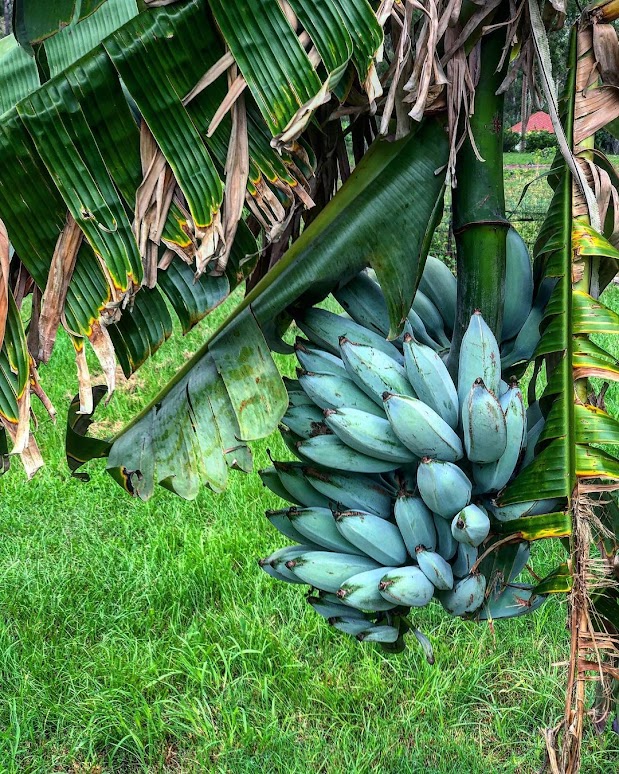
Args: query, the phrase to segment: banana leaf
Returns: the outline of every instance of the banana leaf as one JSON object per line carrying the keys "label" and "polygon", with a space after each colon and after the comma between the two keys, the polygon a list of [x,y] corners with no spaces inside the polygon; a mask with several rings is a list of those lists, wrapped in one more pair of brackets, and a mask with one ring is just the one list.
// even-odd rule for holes
{"label": "banana leaf", "polygon": [[[287,407],[287,393],[274,364],[261,329],[296,302],[317,302],[368,264],[374,267],[385,289],[393,330],[399,332],[412,301],[438,199],[443,195],[444,176],[434,172],[444,167],[449,146],[439,123],[429,119],[414,134],[398,142],[377,141],[342,188],[285,255],[151,404],[111,442],[107,469],[129,492],[148,499],[157,482],[186,498],[195,497],[201,483],[219,491],[226,485],[227,467],[249,468],[246,441],[264,437],[275,430]],[[409,199],[402,201],[402,192],[424,188],[424,197],[412,206]],[[73,436],[71,456],[81,460],[89,455],[80,451]]]}

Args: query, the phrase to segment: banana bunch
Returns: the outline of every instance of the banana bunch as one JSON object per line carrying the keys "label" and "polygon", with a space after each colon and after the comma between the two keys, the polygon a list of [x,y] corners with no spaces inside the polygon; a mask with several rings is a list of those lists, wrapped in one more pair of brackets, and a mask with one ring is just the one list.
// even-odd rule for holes
{"label": "banana bunch", "polygon": [[[410,610],[437,600],[452,616],[514,615],[523,611],[510,600],[490,599],[486,579],[478,566],[492,534],[492,523],[552,510],[556,503],[545,501],[505,507],[497,505],[497,495],[530,459],[545,422],[536,403],[527,410],[517,380],[502,381],[500,345],[479,312],[474,313],[461,344],[458,381],[454,384],[444,362],[455,320],[457,282],[445,264],[429,256],[402,338],[387,342],[389,325],[386,304],[379,285],[364,272],[333,294],[347,314],[342,316],[317,307],[306,310],[295,319],[305,338],[296,339],[297,379],[286,379],[290,405],[283,419],[282,435],[298,461],[278,462],[260,473],[264,484],[289,505],[284,509],[266,512],[269,522],[294,544],[277,550],[258,564],[277,580],[311,586],[310,605],[337,629],[364,641],[381,643],[388,651],[402,649],[404,632],[412,629],[430,661],[432,654],[427,638],[411,625]],[[515,286],[506,290],[504,336],[516,337],[531,312],[531,294],[521,276],[526,270],[518,234],[507,275]],[[529,559],[529,544],[523,544],[509,579],[513,580]]]}

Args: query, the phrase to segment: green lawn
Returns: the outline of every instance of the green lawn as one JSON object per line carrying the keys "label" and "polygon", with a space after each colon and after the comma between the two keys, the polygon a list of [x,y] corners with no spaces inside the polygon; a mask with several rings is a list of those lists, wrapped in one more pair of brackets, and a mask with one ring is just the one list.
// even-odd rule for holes
{"label": "green lawn", "polygon": [[[567,658],[566,603],[552,599],[534,615],[489,626],[450,619],[434,604],[414,617],[435,646],[436,664],[430,667],[412,641],[406,654],[390,657],[335,632],[304,603],[304,589],[276,583],[257,568],[256,560],[284,542],[267,524],[262,511],[279,504],[256,477],[234,474],[226,496],[203,492],[195,502],[187,504],[160,488],[150,503],[134,502],[94,463],[90,484],[69,478],[63,459],[63,429],[42,418],[39,434],[49,463],[27,486],[18,462],[1,482],[0,607],[0,772],[77,774],[113,772],[280,772],[472,774],[532,773],[540,770],[543,746],[539,730],[555,723],[562,714],[565,671],[557,664]],[[102,430],[119,427],[182,363],[216,319],[184,339],[172,339],[137,376],[122,385],[105,413]],[[52,363],[40,373],[62,417],[76,386],[69,342],[61,335]],[[583,771],[592,774],[619,770],[619,737],[587,735]],[[283,458],[283,444],[276,436],[255,447],[256,467],[268,465],[267,447]],[[536,554],[543,572],[561,555],[555,546],[538,546]],[[619,312],[619,292],[612,288],[609,301]],[[281,357],[282,368],[290,372],[293,364]],[[616,390],[609,399],[617,408]]]}

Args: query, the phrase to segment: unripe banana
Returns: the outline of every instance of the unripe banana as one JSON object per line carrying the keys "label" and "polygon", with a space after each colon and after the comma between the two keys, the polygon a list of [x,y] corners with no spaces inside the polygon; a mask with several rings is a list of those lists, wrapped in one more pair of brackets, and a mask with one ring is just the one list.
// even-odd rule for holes
{"label": "unripe banana", "polygon": [[541,337],[540,328],[544,315],[544,307],[540,307],[536,304],[531,310],[525,322],[512,345],[508,348],[506,348],[501,362],[501,367],[505,370],[520,362],[529,361],[536,349]]}
{"label": "unripe banana", "polygon": [[506,247],[506,263],[505,286],[506,290],[504,303],[501,339],[505,341],[516,336],[523,326],[531,310],[533,298],[533,277],[531,261],[525,242],[515,229],[511,228],[507,232]]}
{"label": "unripe banana", "polygon": [[453,575],[458,578],[463,578],[468,575],[478,558],[479,553],[477,548],[467,543],[457,543],[458,546],[456,559],[452,565]]}
{"label": "unripe banana", "polygon": [[432,338],[428,332],[422,320],[412,308],[408,313],[404,328],[404,335],[408,334],[418,341],[431,348],[437,352],[444,348]]}
{"label": "unripe banana", "polygon": [[349,408],[325,411],[325,424],[347,445],[360,453],[386,461],[398,464],[413,462],[417,459],[414,454],[402,444],[394,432],[388,420],[380,418],[357,409]]}
{"label": "unripe banana", "polygon": [[365,455],[353,449],[345,443],[336,435],[321,435],[297,443],[297,453],[312,462],[323,467],[343,471],[361,473],[383,473],[398,468],[398,463]]}
{"label": "unripe banana", "polygon": [[392,510],[392,498],[389,490],[379,482],[367,476],[357,474],[323,470],[315,468],[308,468],[305,474],[308,481],[315,488],[331,503],[335,510],[356,509],[364,510],[383,518],[389,518]]}
{"label": "unripe banana", "polygon": [[506,393],[507,393],[510,388],[510,386],[507,382],[502,379],[501,378],[499,385],[499,391],[498,395],[499,399]]}
{"label": "unripe banana", "polygon": [[487,538],[490,530],[490,521],[485,511],[472,503],[454,516],[452,523],[452,533],[455,539],[461,543],[468,543],[469,545],[477,547]]}
{"label": "unripe banana", "polygon": [[300,544],[307,542],[307,538],[297,531],[288,517],[289,509],[283,510],[266,510],[265,515],[270,524],[282,534]]}
{"label": "unripe banana", "polygon": [[394,508],[395,519],[407,549],[410,556],[415,558],[417,547],[421,545],[432,552],[437,549],[437,535],[432,514],[420,497],[414,497],[407,494],[397,496]]}
{"label": "unripe banana", "polygon": [[355,554],[363,554],[363,552],[343,538],[336,526],[332,511],[326,508],[292,508],[287,511],[289,521],[293,527],[302,537],[302,542],[310,541],[320,547],[337,552]]}
{"label": "unripe banana", "polygon": [[336,601],[322,597],[309,596],[306,600],[318,614],[327,619],[342,617],[353,618],[369,622],[365,615],[360,611],[351,608],[338,601]]}
{"label": "unripe banana", "polygon": [[447,590],[453,587],[454,581],[452,569],[445,559],[435,552],[426,550],[421,546],[417,548],[416,556],[419,567],[427,578],[431,581],[435,588],[442,590]]}
{"label": "unripe banana", "polygon": [[341,288],[333,292],[333,295],[345,311],[358,323],[368,329],[386,338],[389,332],[389,316],[385,299],[380,285],[365,273],[361,272]]}
{"label": "unripe banana", "polygon": [[500,458],[495,462],[482,465],[473,465],[473,474],[478,492],[498,492],[509,482],[516,468],[523,447],[526,443],[526,414],[522,394],[515,381],[507,392],[501,397],[499,402],[505,416],[506,432],[506,448]]}
{"label": "unripe banana", "polygon": [[[288,450],[301,460],[305,459],[301,455],[297,453],[297,444],[303,439],[283,424],[279,424],[278,428],[281,438]],[[326,432],[329,432],[326,426]]]}
{"label": "unripe banana", "polygon": [[435,412],[428,406],[420,400],[402,395],[398,395],[386,392],[383,396],[385,411],[394,433],[407,448],[417,457],[433,457],[447,461],[454,462],[463,457],[462,443],[452,428]]}
{"label": "unripe banana", "polygon": [[357,639],[363,642],[386,643],[394,643],[398,640],[399,634],[399,629],[392,626],[381,624],[383,625],[375,625],[364,631],[356,635]]}
{"label": "unripe banana", "polygon": [[461,616],[467,613],[473,613],[483,604],[486,587],[486,580],[484,576],[480,574],[470,575],[458,581],[450,591],[442,592],[439,597],[441,603],[445,610],[454,616]]}
{"label": "unripe banana", "polygon": [[342,378],[349,378],[343,362],[341,358],[331,353],[313,346],[302,339],[297,338],[295,345],[295,352],[298,360],[303,370],[316,373],[327,373]]}
{"label": "unripe banana", "polygon": [[285,376],[282,378],[288,394],[289,404],[291,406],[313,405],[313,401],[302,388],[298,380],[299,379],[291,379]]}
{"label": "unripe banana", "polygon": [[378,585],[385,573],[386,568],[382,567],[377,569],[360,573],[348,579],[337,592],[337,597],[350,607],[372,612],[388,611],[397,605],[388,601],[379,593]]}
{"label": "unripe banana", "polygon": [[396,604],[411,607],[423,607],[430,602],[434,594],[435,587],[417,566],[407,566],[392,570],[384,575],[379,584],[379,591],[385,599]]}
{"label": "unripe banana", "polygon": [[339,338],[344,336],[351,341],[375,347],[392,357],[399,363],[403,365],[403,357],[397,348],[382,336],[345,317],[335,314],[323,309],[313,307],[304,311],[303,315],[295,320],[298,326],[311,342],[339,357]]}
{"label": "unripe banana", "polygon": [[335,521],[337,528],[342,536],[354,546],[376,561],[385,566],[399,566],[407,560],[407,551],[399,529],[392,523],[372,514],[361,511],[347,511],[336,514]]}
{"label": "unripe banana", "polygon": [[419,289],[433,302],[440,313],[446,330],[450,335],[455,327],[457,296],[457,280],[447,266],[441,261],[433,256],[428,255],[419,285]]}
{"label": "unripe banana", "polygon": [[301,438],[307,439],[323,432],[324,425],[322,409],[314,405],[307,405],[303,406],[289,407],[282,421],[291,431]]}
{"label": "unripe banana", "polygon": [[372,628],[373,622],[369,620],[356,619],[349,617],[342,616],[340,617],[334,617],[329,619],[329,623],[337,630],[349,635],[356,636]]}
{"label": "unripe banana", "polygon": [[259,564],[264,570],[266,565],[270,566],[276,571],[277,575],[288,582],[295,583],[300,583],[299,579],[291,573],[286,566],[287,561],[295,559],[299,556],[308,551],[315,550],[313,545],[299,545],[287,546],[277,550],[264,559],[259,561]]}
{"label": "unripe banana", "polygon": [[545,425],[545,420],[542,416],[528,432],[526,438],[526,449],[521,463],[520,470],[526,468],[535,458],[535,448],[543,432]]}
{"label": "unripe banana", "polygon": [[443,348],[449,348],[450,342],[445,332],[443,320],[438,309],[432,301],[419,289],[415,295],[412,306],[412,308],[420,317],[424,325],[426,330],[433,340]]}
{"label": "unripe banana", "polygon": [[349,379],[345,379],[329,374],[322,374],[307,372],[299,372],[299,382],[303,389],[316,405],[323,409],[355,408],[384,418],[384,411],[372,400]]}
{"label": "unripe banana", "polygon": [[433,349],[417,342],[409,335],[405,334],[403,346],[405,361],[406,375],[417,397],[433,410],[453,429],[457,427],[459,416],[459,407],[457,391],[442,359]]}
{"label": "unripe banana", "polygon": [[304,471],[305,467],[302,463],[273,461],[274,466],[284,487],[290,494],[294,502],[305,506],[328,507],[328,501],[313,488],[310,483],[306,480]]}
{"label": "unripe banana", "polygon": [[468,397],[472,387],[477,379],[482,379],[488,390],[497,395],[501,376],[501,363],[499,347],[494,335],[484,320],[480,312],[476,311],[472,316],[468,327],[462,340],[459,358],[458,385],[458,395],[461,408]]}
{"label": "unripe banana", "polygon": [[414,392],[406,376],[404,368],[387,355],[376,348],[353,343],[344,337],[340,338],[340,349],[342,358],[349,376],[356,385],[372,400],[378,405],[382,407],[382,396],[385,391],[393,392],[414,397]]}
{"label": "unripe banana", "polygon": [[434,514],[433,519],[437,535],[437,550],[440,555],[448,561],[452,559],[457,552],[459,544],[454,538],[451,531],[451,522],[438,514]]}
{"label": "unripe banana", "polygon": [[280,498],[289,502],[300,504],[283,485],[274,466],[259,471],[259,475],[264,485]]}
{"label": "unripe banana", "polygon": [[505,452],[507,443],[507,432],[505,416],[502,408],[495,395],[487,389],[482,379],[477,379],[462,406],[462,422],[464,445],[468,459],[473,462],[482,463],[489,463],[497,461]]}
{"label": "unripe banana", "polygon": [[472,487],[471,483],[464,473],[454,464],[428,458],[423,458],[419,466],[417,477],[417,481],[419,492],[425,503],[431,511],[449,520],[470,502]]}
{"label": "unripe banana", "polygon": [[286,577],[277,571],[264,559],[260,559],[258,562],[259,567],[272,578],[276,580],[284,582],[288,582],[299,583],[298,579],[291,581]]}
{"label": "unripe banana", "polygon": [[326,551],[308,551],[289,561],[286,566],[299,580],[321,590],[336,593],[345,581],[352,576],[365,571],[377,568],[379,564],[367,557]]}
{"label": "unripe banana", "polygon": [[502,522],[511,521],[520,518],[554,512],[565,509],[565,499],[556,499],[537,500],[509,505],[501,506],[494,501],[485,501],[485,503],[492,514],[497,520]]}

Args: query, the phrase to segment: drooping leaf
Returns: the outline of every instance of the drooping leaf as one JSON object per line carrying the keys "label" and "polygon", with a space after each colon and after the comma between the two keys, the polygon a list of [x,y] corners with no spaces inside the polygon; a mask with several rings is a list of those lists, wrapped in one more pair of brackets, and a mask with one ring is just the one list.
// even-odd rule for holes
{"label": "drooping leaf", "polygon": [[[338,194],[208,342],[140,416],[115,439],[107,462],[113,476],[131,491],[146,499],[159,481],[185,497],[194,497],[201,482],[219,488],[222,480],[209,472],[214,458],[211,444],[207,458],[202,457],[198,428],[211,428],[208,437],[213,439],[215,432],[210,415],[212,402],[191,400],[192,384],[208,382],[208,396],[219,394],[220,407],[215,414],[219,437],[228,439],[219,453],[235,452],[230,441],[243,448],[242,440],[263,437],[275,429],[287,406],[287,396],[259,330],[300,299],[321,300],[336,286],[369,264],[374,265],[391,281],[385,283],[388,300],[399,321],[406,305],[405,293],[414,294],[422,244],[444,182],[434,171],[444,165],[449,148],[439,125],[432,121],[424,123],[415,135],[395,143],[378,141]],[[423,186],[426,195],[412,207],[401,201],[401,191]],[[405,291],[390,292],[399,277],[407,278]],[[220,404],[227,406],[227,420]]]}

